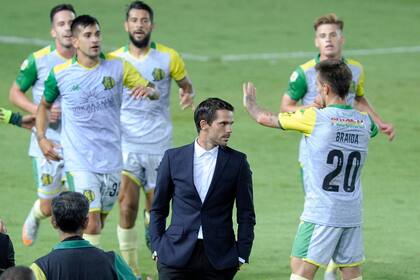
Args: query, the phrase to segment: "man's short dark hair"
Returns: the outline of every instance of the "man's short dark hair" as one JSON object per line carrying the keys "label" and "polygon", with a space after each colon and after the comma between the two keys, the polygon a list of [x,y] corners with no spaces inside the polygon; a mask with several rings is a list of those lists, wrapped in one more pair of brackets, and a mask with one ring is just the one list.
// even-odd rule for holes
{"label": "man's short dark hair", "polygon": [[70,4],[60,4],[53,7],[50,12],[50,19],[51,23],[53,22],[54,18],[54,17],[58,12],[63,11],[69,11],[76,15],[76,13],[72,5]]}
{"label": "man's short dark hair", "polygon": [[81,27],[81,28],[85,28],[92,25],[100,25],[97,19],[89,15],[80,15],[73,20],[71,27],[71,31],[74,37],[76,31]]}
{"label": "man's short dark hair", "polygon": [[212,123],[216,118],[216,111],[219,110],[223,110],[234,111],[234,107],[229,103],[225,101],[218,98],[208,98],[200,103],[196,109],[194,113],[194,119],[197,131],[198,133],[201,130],[200,123],[201,120],[205,120],[210,126]]}
{"label": "man's short dark hair", "polygon": [[60,230],[66,233],[74,233],[78,231],[84,227],[87,217],[89,209],[89,202],[87,198],[82,194],[75,192],[64,192],[52,199],[52,214],[55,220],[57,225]]}
{"label": "man's short dark hair", "polygon": [[133,1],[128,7],[126,11],[126,20],[128,20],[129,16],[129,12],[133,9],[135,9],[144,10],[148,12],[150,17],[151,22],[153,23],[154,15],[154,13],[151,7],[145,3],[141,1]]}
{"label": "man's short dark hair", "polygon": [[35,277],[31,269],[25,266],[14,266],[16,267],[11,267],[4,271],[1,275],[0,280],[35,280]]}
{"label": "man's short dark hair", "polygon": [[351,71],[344,61],[335,59],[328,59],[318,63],[315,68],[318,74],[319,79],[321,83],[327,83],[331,87],[333,92],[342,98],[346,97],[349,91],[352,80],[352,73]]}

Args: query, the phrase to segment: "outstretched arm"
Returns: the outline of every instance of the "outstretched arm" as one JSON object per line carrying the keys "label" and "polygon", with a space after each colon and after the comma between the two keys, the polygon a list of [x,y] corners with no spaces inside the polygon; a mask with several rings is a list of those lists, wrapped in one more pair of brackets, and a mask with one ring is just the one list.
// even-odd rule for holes
{"label": "outstretched arm", "polygon": [[13,112],[4,108],[0,108],[0,121],[9,124],[15,125],[24,128],[31,130],[30,129],[35,126],[35,116],[33,115],[29,115],[23,116],[19,113],[17,112]]}
{"label": "outstretched arm", "polygon": [[355,108],[360,111],[367,112],[372,118],[379,128],[381,132],[387,135],[390,142],[394,139],[395,135],[395,131],[394,127],[391,123],[387,123],[383,121],[381,117],[376,113],[374,109],[370,104],[367,99],[363,96],[357,96],[355,99]]}
{"label": "outstretched arm", "polygon": [[185,76],[185,77],[178,81],[176,81],[179,87],[179,92],[180,104],[182,111],[190,106],[192,110],[196,109],[194,107],[194,100],[195,94],[192,83],[188,76]]}
{"label": "outstretched arm", "polygon": [[252,82],[248,82],[243,85],[243,103],[249,113],[254,120],[260,124],[269,127],[276,128],[280,128],[279,120],[277,115],[271,112],[265,110],[259,107],[256,102],[256,89]]}

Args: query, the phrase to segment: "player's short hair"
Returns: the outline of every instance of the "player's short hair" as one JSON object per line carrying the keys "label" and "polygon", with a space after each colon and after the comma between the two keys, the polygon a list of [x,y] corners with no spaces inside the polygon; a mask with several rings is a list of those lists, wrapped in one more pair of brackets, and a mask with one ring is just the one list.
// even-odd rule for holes
{"label": "player's short hair", "polygon": [[200,123],[201,120],[205,120],[210,126],[212,123],[216,118],[216,111],[219,110],[227,110],[232,112],[234,111],[234,107],[229,103],[225,101],[218,98],[209,98],[201,102],[195,110],[194,115],[194,119],[197,131],[198,133],[201,130]]}
{"label": "player's short hair", "polygon": [[71,27],[71,31],[74,37],[79,29],[80,28],[84,28],[88,26],[95,25],[97,24],[99,27],[100,25],[97,19],[89,15],[80,15],[73,20]]}
{"label": "player's short hair", "polygon": [[343,20],[339,19],[336,14],[332,13],[331,13],[319,17],[315,19],[314,24],[313,26],[315,31],[317,31],[317,29],[320,25],[327,24],[334,24],[338,26],[341,31],[343,31],[344,25],[344,24]]}
{"label": "player's short hair", "polygon": [[60,230],[66,233],[74,233],[83,228],[85,224],[89,210],[89,202],[87,198],[82,194],[75,192],[63,192],[57,196],[52,200],[52,214],[55,220],[57,225]]}
{"label": "player's short hair", "polygon": [[76,15],[76,13],[72,5],[70,4],[60,4],[53,7],[50,12],[50,19],[51,23],[53,22],[54,18],[54,17],[58,12],[63,11],[69,11]]}
{"label": "player's short hair", "polygon": [[333,92],[341,98],[345,98],[349,91],[352,80],[352,73],[350,69],[343,60],[332,59],[328,59],[318,63],[315,67],[318,74],[319,82],[328,84],[331,87]]}
{"label": "player's short hair", "polygon": [[126,14],[126,20],[128,20],[129,16],[129,12],[133,9],[135,9],[144,10],[148,12],[150,17],[151,22],[153,23],[154,15],[154,13],[151,7],[145,3],[141,1],[134,1],[130,3],[131,4],[127,7]]}
{"label": "player's short hair", "polygon": [[9,268],[2,273],[0,277],[0,280],[35,280],[35,275],[34,275],[32,270],[29,268],[25,266],[15,266]]}

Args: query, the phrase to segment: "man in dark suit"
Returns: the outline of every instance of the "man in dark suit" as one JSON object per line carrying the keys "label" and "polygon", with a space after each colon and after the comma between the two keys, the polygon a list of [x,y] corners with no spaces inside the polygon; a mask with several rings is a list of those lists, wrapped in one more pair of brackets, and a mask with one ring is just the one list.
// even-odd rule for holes
{"label": "man in dark suit", "polygon": [[[159,279],[232,279],[241,265],[248,261],[254,237],[255,216],[253,202],[252,175],[245,155],[226,146],[232,131],[234,108],[229,103],[217,98],[209,98],[199,104],[194,113],[194,119],[199,137],[191,144],[166,151],[158,171],[154,202],[152,206],[150,228],[153,250],[158,263]],[[236,240],[234,232],[232,218],[233,205],[236,201],[238,227]],[[172,199],[172,214],[170,226],[166,229],[166,219],[169,213],[169,206]]]}

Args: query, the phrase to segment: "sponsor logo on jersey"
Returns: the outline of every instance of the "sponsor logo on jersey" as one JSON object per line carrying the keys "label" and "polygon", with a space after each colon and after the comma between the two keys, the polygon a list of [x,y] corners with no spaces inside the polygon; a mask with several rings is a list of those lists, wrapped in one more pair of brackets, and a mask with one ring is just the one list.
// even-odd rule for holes
{"label": "sponsor logo on jersey", "polygon": [[155,68],[152,73],[153,79],[155,81],[160,81],[164,79],[165,78],[165,74],[164,70],[159,68]]}
{"label": "sponsor logo on jersey", "polygon": [[95,193],[93,191],[89,190],[85,190],[84,189],[83,194],[88,200],[90,202],[94,201],[95,197]]}
{"label": "sponsor logo on jersey", "polygon": [[109,76],[105,76],[103,79],[102,83],[104,86],[105,90],[107,90],[112,89],[115,85],[115,80],[113,78]]}
{"label": "sponsor logo on jersey", "polygon": [[53,180],[53,177],[51,175],[47,174],[45,174],[45,173],[41,175],[41,181],[43,186],[47,186],[52,184]]}

